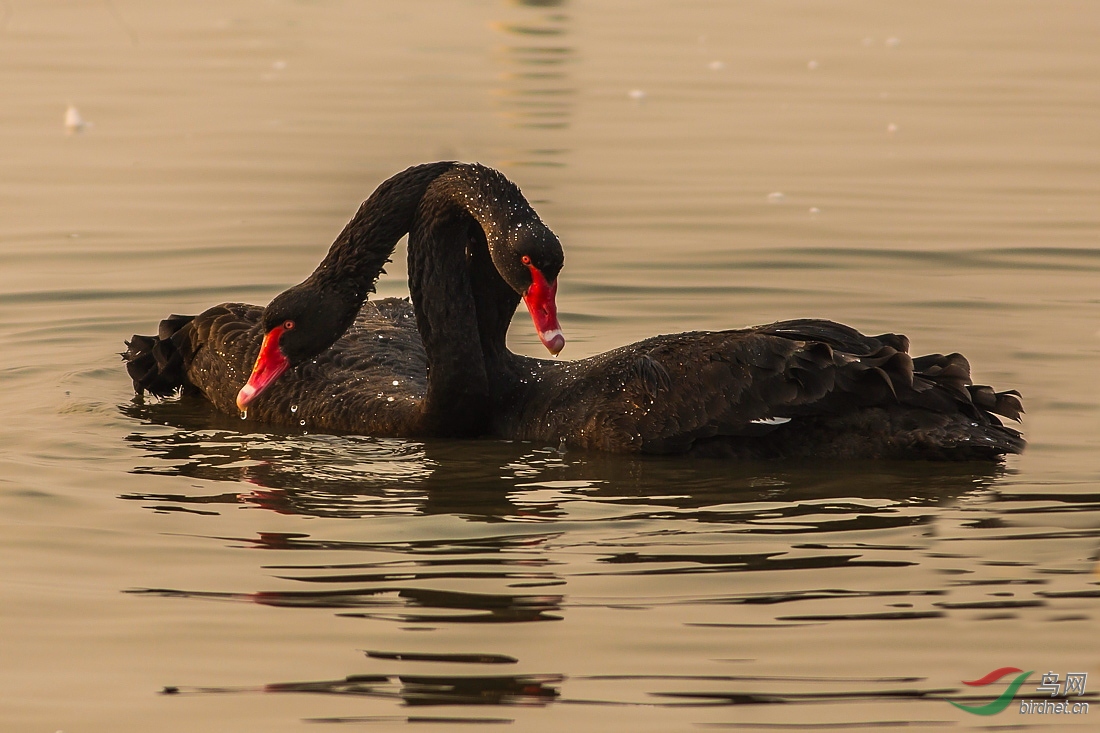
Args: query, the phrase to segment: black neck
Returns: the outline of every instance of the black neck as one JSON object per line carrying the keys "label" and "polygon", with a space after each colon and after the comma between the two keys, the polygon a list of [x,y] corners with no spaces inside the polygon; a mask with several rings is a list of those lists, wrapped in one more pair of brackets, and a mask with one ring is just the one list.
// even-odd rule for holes
{"label": "black neck", "polygon": [[[536,226],[552,236],[516,185],[495,169],[474,164],[457,166],[433,181],[430,191],[451,202],[451,206],[461,210],[454,214],[452,234],[448,240],[456,248],[461,241],[465,249],[464,266],[455,273],[464,272],[469,281],[467,287],[471,295],[481,350],[490,371],[495,363],[507,355],[506,338],[510,322],[522,297],[503,278],[493,260],[493,252],[509,252],[508,240],[519,228]],[[466,228],[465,233],[459,229],[463,223]]]}
{"label": "black neck", "polygon": [[539,220],[516,186],[496,171],[479,165],[459,165],[436,178],[425,192],[415,216],[409,239],[409,286],[427,356],[429,376],[423,416],[440,433],[452,435],[480,434],[488,430],[494,387],[492,379],[499,361],[506,358],[506,332],[521,297],[505,281],[494,264],[491,249],[507,250],[506,239],[517,223]]}
{"label": "black neck", "polygon": [[355,300],[357,308],[375,289],[375,282],[384,269],[400,238],[410,231],[419,205],[428,187],[442,174],[454,168],[457,164],[453,162],[439,162],[413,166],[383,182],[362,205],[334,242],[326,256],[308,280],[323,290],[340,292]]}
{"label": "black neck", "polygon": [[511,354],[507,347],[507,333],[514,314],[522,297],[504,281],[493,264],[482,228],[475,224],[470,227],[469,242],[468,270],[474,295],[480,345],[490,379],[499,374],[501,362]]}
{"label": "black neck", "polygon": [[409,238],[408,256],[410,293],[428,362],[428,388],[423,407],[423,418],[438,434],[449,435],[477,434],[485,431],[489,415],[489,384],[480,343],[474,292],[467,270],[467,237],[472,222],[469,213],[444,191],[430,188],[421,204]]}

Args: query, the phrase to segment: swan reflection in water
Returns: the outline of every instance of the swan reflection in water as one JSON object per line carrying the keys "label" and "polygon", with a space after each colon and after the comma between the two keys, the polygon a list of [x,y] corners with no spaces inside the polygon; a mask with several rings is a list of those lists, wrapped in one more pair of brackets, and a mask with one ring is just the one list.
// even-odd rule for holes
{"label": "swan reflection in water", "polygon": [[[311,434],[291,430],[241,434],[240,423],[197,399],[122,406],[142,426],[127,438],[141,452],[134,473],[201,480],[204,488],[181,494],[132,493],[121,497],[154,511],[194,511],[215,516],[242,507],[308,517],[351,518],[450,515],[470,529],[399,538],[331,538],[301,533],[259,531],[253,536],[204,535],[229,547],[262,549],[271,588],[235,591],[147,587],[128,590],[135,596],[257,604],[287,611],[327,609],[336,615],[411,629],[520,623],[535,628],[565,620],[573,607],[618,609],[625,601],[636,607],[684,605],[697,626],[745,625],[776,629],[826,623],[823,619],[797,618],[803,606],[836,610],[834,618],[856,617],[872,605],[884,620],[941,618],[944,589],[922,585],[927,577],[863,575],[925,563],[922,543],[944,502],[989,487],[1004,470],[991,464],[877,462],[789,465],[613,455],[502,441],[411,441]],[[511,665],[498,646],[460,660],[429,652],[417,650],[368,650],[377,673],[303,681],[279,681],[252,688],[172,687],[174,693],[242,692],[303,693],[388,699],[419,707],[437,705],[544,705],[562,699],[563,669],[535,669],[539,674],[501,674],[480,665]],[[951,690],[934,690],[918,679],[763,678],[727,675],[700,678],[639,674],[632,677],[585,677],[587,689],[603,690],[606,704],[618,698],[620,685],[652,691],[654,705],[769,705],[775,703],[930,698]],[[412,714],[386,717],[407,722],[506,722],[511,719],[456,715],[446,718]],[[329,722],[368,722],[387,716],[317,718]],[[666,577],[671,585],[654,585],[654,576]],[[576,568],[577,552],[589,558]]]}
{"label": "swan reflection in water", "polygon": [[[121,406],[123,412],[147,424],[126,439],[157,461],[136,467],[133,472],[253,485],[252,491],[201,495],[133,494],[125,498],[160,503],[159,511],[216,511],[217,504],[247,504],[287,514],[351,518],[389,514],[455,514],[477,521],[565,517],[564,502],[584,500],[613,502],[637,518],[662,516],[671,509],[677,518],[741,524],[753,521],[756,512],[767,517],[769,527],[746,527],[751,532],[779,531],[778,518],[799,516],[799,500],[867,499],[875,502],[859,506],[837,503],[835,514],[871,528],[888,526],[893,504],[931,506],[989,486],[1006,471],[1002,465],[979,462],[942,463],[891,461],[836,461],[822,466],[821,462],[736,462],[621,455],[584,451],[564,451],[534,443],[487,440],[467,441],[441,440],[418,441],[313,434],[288,430],[258,434],[240,433],[240,424],[195,399],[144,404],[138,401]],[[815,502],[811,524],[798,520],[799,531],[829,530],[831,509]],[[768,502],[767,508],[751,508],[756,502]],[[912,516],[897,521],[911,524]]]}

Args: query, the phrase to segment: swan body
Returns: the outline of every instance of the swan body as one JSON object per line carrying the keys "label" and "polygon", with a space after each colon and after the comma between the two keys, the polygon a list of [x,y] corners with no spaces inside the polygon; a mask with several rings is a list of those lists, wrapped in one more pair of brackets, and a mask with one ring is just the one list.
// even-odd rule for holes
{"label": "swan body", "polygon": [[[555,354],[564,344],[553,301],[563,258],[560,244],[510,181],[484,166],[440,163],[414,167],[388,180],[365,202],[312,276],[263,307],[225,303],[194,317],[173,316],[162,322],[158,337],[133,337],[124,356],[137,390],[164,396],[178,389],[202,395],[224,413],[245,409],[249,420],[392,437],[488,436],[605,451],[757,458],[911,458],[945,460],[992,460],[1025,447],[1019,432],[1002,424],[997,415],[1019,420],[1023,408],[1018,394],[972,384],[968,362],[960,354],[909,357],[906,337],[892,334],[871,337],[832,321],[803,319],[738,330],[663,335],[578,361],[536,359],[511,353],[505,346],[506,330],[521,299],[526,302],[542,342]],[[365,300],[398,238],[408,231],[411,299]]]}

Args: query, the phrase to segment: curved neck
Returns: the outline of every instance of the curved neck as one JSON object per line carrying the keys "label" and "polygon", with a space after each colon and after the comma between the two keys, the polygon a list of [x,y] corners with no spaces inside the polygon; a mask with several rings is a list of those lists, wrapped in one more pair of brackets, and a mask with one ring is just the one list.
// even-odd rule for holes
{"label": "curved neck", "polygon": [[[492,366],[507,355],[506,338],[508,329],[522,296],[503,278],[493,254],[510,252],[509,239],[516,236],[530,236],[533,231],[542,232],[556,243],[556,239],[543,223],[517,186],[498,171],[478,164],[460,165],[433,180],[424,200],[434,209],[449,212],[439,218],[450,222],[451,232],[438,240],[463,253],[461,264],[456,257],[451,263],[456,279],[461,272],[466,281],[462,286],[469,299],[467,306],[475,320],[480,351],[492,376]],[[413,252],[410,245],[410,278],[413,272],[412,262]],[[472,336],[472,329],[463,332]],[[464,329],[470,326],[468,322],[463,324]],[[421,220],[432,218],[422,215]]]}
{"label": "curved neck", "polygon": [[410,292],[428,361],[428,388],[422,416],[441,433],[452,435],[485,433],[491,417],[492,374],[494,361],[506,351],[505,340],[508,325],[520,298],[498,273],[491,256],[489,242],[500,245],[517,213],[522,217],[528,206],[516,188],[496,171],[479,166],[459,166],[433,182],[426,191],[415,216],[408,247]]}
{"label": "curved neck", "polygon": [[481,349],[490,379],[494,379],[500,372],[499,366],[511,353],[507,347],[507,333],[513,317],[521,301],[521,296],[505,282],[493,264],[484,232],[480,226],[472,226],[470,233],[468,267],[474,298]]}
{"label": "curved neck", "polygon": [[375,289],[375,282],[384,269],[400,238],[411,230],[418,207],[428,188],[439,176],[456,167],[455,162],[438,162],[411,167],[393,176],[381,184],[361,206],[333,243],[328,253],[306,282],[330,292],[338,292],[355,301],[356,309]]}

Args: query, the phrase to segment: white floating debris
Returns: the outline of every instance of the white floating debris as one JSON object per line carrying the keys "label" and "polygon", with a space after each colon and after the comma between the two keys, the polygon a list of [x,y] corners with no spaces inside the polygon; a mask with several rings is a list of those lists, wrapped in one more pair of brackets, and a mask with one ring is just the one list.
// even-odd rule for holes
{"label": "white floating debris", "polygon": [[81,132],[90,126],[90,123],[84,120],[75,106],[69,105],[66,110],[64,118],[64,124],[68,134],[73,134]]}
{"label": "white floating debris", "polygon": [[784,202],[786,198],[785,194],[781,192],[772,192],[767,195],[766,199],[768,203],[773,204],[779,204]]}
{"label": "white floating debris", "polygon": [[628,92],[629,98],[635,101],[641,101],[646,97],[646,93],[640,89],[633,89]]}
{"label": "white floating debris", "polygon": [[708,63],[708,68],[712,71],[722,71],[725,67],[725,63],[719,60],[715,60]]}
{"label": "white floating debris", "polygon": [[819,68],[820,63],[816,60],[810,60],[807,64],[808,70],[813,71]]}
{"label": "white floating debris", "polygon": [[787,417],[774,417],[772,418],[764,418],[751,421],[753,424],[764,425],[782,425],[791,421],[791,418]]}
{"label": "white floating debris", "polygon": [[900,45],[900,39],[892,36],[885,40],[885,45],[892,48],[896,47]]}
{"label": "white floating debris", "polygon": [[890,134],[895,134],[898,130],[898,125],[894,123],[889,123],[886,128],[886,131]]}
{"label": "white floating debris", "polygon": [[810,207],[809,212],[810,215],[816,215],[820,214],[821,210],[817,207]]}

